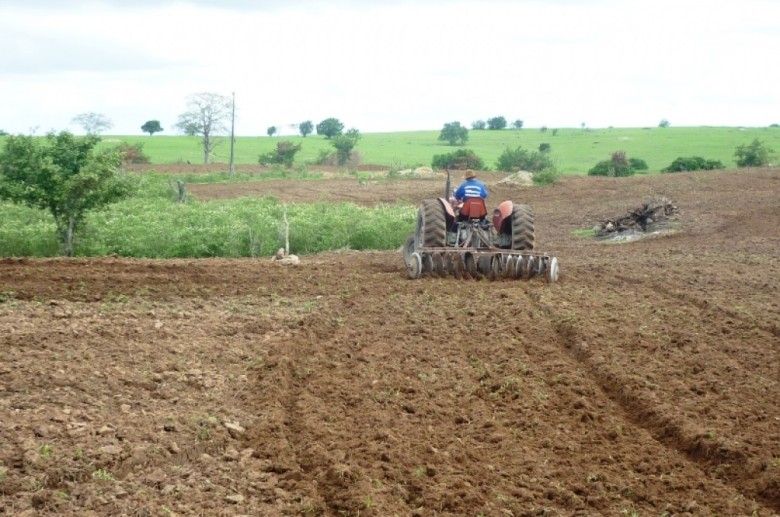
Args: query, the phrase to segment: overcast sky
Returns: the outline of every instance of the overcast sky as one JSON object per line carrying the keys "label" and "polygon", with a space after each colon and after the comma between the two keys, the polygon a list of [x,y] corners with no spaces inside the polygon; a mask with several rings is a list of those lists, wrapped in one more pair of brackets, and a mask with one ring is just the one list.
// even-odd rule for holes
{"label": "overcast sky", "polygon": [[141,134],[140,126],[149,119],[159,119],[167,134],[175,134],[174,125],[190,93],[209,92],[236,96],[238,135],[265,135],[268,126],[277,126],[284,135],[296,133],[290,124],[333,117],[363,132],[440,129],[445,122],[460,121],[464,126],[499,115],[511,122],[521,118],[527,127],[655,127],[664,118],[674,126],[766,126],[780,121],[780,69],[775,58],[780,47],[780,0],[407,0],[258,0],[197,1],[139,0],[0,0],[0,129],[13,133],[82,130],[70,120],[82,112],[106,114],[114,124],[109,134]]}

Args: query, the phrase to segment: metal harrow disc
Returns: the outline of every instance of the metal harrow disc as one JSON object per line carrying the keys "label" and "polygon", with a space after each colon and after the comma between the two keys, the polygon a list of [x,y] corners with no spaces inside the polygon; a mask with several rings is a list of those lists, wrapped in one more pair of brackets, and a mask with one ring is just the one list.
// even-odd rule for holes
{"label": "metal harrow disc", "polygon": [[467,253],[464,258],[465,264],[465,270],[468,275],[472,278],[477,278],[478,271],[477,266],[477,260],[475,256],[471,253]]}
{"label": "metal harrow disc", "polygon": [[422,258],[419,252],[413,252],[409,258],[409,275],[411,279],[419,279],[422,273],[423,267],[423,263]]}
{"label": "metal harrow disc", "polygon": [[508,255],[504,267],[504,277],[509,279],[516,278],[516,265],[518,258],[513,255]]}
{"label": "metal harrow disc", "polygon": [[550,257],[547,264],[546,271],[546,278],[549,283],[553,283],[557,282],[558,278],[558,261],[556,257]]}

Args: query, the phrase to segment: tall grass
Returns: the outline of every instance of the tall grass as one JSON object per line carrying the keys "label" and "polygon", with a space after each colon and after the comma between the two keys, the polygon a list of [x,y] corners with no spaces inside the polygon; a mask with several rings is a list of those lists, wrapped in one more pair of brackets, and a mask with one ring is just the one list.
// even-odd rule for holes
{"label": "tall grass", "polygon": [[[285,243],[284,215],[288,220],[291,253],[302,254],[345,248],[360,250],[385,250],[399,247],[405,237],[414,227],[416,208],[410,205],[383,205],[369,209],[349,203],[283,204],[273,197],[201,202],[196,200],[183,204],[175,202],[173,192],[168,185],[168,178],[158,175],[142,177],[139,196],[115,204],[104,210],[88,214],[84,227],[75,237],[75,252],[76,256],[96,256],[115,255],[142,258],[213,257],[243,257],[270,256]],[[47,212],[2,202],[0,206],[0,217],[4,223],[0,228],[0,256],[57,256],[59,252],[51,217]]]}

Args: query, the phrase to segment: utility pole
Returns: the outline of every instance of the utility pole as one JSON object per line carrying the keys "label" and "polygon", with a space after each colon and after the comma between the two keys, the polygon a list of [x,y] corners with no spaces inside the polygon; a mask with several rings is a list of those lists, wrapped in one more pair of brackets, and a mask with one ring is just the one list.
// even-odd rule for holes
{"label": "utility pole", "polygon": [[230,146],[230,156],[229,171],[229,175],[232,179],[235,173],[234,152],[235,133],[234,135],[235,123],[235,92],[232,92],[232,106],[231,123]]}

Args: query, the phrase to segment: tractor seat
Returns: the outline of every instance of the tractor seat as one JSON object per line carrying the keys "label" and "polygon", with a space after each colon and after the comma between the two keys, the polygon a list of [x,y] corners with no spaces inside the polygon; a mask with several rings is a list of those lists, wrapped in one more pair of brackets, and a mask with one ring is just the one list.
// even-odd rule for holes
{"label": "tractor seat", "polygon": [[465,217],[471,220],[479,220],[485,218],[487,215],[487,209],[484,199],[477,197],[471,197],[465,199],[461,208],[460,209],[460,214]]}

